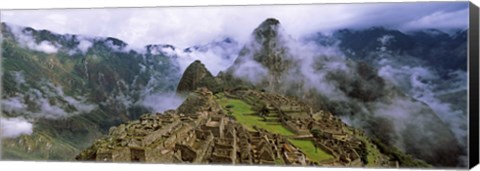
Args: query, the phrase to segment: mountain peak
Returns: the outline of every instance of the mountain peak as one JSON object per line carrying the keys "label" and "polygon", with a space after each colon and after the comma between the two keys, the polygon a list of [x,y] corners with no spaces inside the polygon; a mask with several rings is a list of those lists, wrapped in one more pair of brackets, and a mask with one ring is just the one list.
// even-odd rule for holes
{"label": "mountain peak", "polygon": [[[236,77],[248,81],[256,80],[253,82],[261,83],[266,90],[275,90],[278,88],[276,82],[280,81],[280,77],[283,73],[288,71],[295,64],[295,60],[288,51],[289,47],[287,43],[291,39],[285,33],[278,20],[270,18],[263,22],[252,32],[251,39],[242,49],[234,63],[229,69],[227,74],[232,74]],[[258,66],[259,70],[251,70],[252,65]]]}
{"label": "mountain peak", "polygon": [[278,32],[280,27],[280,22],[276,19],[272,18],[268,18],[257,27],[253,32],[254,37],[257,42],[263,42],[268,41],[274,39],[278,36]]}
{"label": "mountain peak", "polygon": [[269,18],[267,19],[263,22],[262,22],[261,26],[264,25],[279,25],[280,23],[277,19],[273,18]]}
{"label": "mountain peak", "polygon": [[216,90],[216,88],[218,84],[215,79],[211,73],[200,60],[196,60],[188,66],[182,76],[177,88],[177,93],[187,93],[195,91],[197,88],[206,87],[212,90]]}

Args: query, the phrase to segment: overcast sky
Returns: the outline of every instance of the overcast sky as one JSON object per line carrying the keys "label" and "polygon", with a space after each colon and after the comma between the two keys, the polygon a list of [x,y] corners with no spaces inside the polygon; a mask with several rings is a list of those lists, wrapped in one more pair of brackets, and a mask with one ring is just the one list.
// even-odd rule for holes
{"label": "overcast sky", "polygon": [[298,37],[310,33],[321,31],[327,34],[333,30],[341,28],[362,28],[374,26],[382,26],[404,30],[427,28],[447,29],[458,28],[468,28],[468,2],[419,2],[417,3],[380,3],[346,4],[300,5],[252,6],[195,7],[124,8],[90,9],[23,10],[1,11],[1,21],[7,23],[24,26],[30,26],[37,29],[47,29],[59,33],[66,33],[99,36],[109,36],[118,38],[135,47],[139,47],[149,44],[171,44],[181,48],[205,43],[222,36],[230,36],[242,43],[248,39],[251,32],[256,27],[265,19],[271,17],[279,19],[286,31],[294,37]]}

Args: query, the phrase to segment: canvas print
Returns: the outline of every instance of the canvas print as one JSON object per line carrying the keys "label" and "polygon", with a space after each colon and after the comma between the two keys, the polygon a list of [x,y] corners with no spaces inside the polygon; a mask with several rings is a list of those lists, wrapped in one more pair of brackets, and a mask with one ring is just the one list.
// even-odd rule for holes
{"label": "canvas print", "polygon": [[1,132],[1,160],[21,160],[50,161],[189,164],[277,165],[290,166],[412,168],[466,168],[468,163],[467,126],[467,43],[469,2],[420,2],[410,3],[309,4],[305,5],[213,6],[138,8],[1,10],[2,59]]}

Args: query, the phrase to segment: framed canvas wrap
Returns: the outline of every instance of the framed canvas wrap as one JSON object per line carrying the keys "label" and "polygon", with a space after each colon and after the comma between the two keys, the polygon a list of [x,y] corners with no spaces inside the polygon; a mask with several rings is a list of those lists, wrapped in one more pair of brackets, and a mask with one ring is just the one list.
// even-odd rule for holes
{"label": "framed canvas wrap", "polygon": [[0,135],[1,141],[1,159],[7,161],[47,161],[179,164],[244,165],[368,168],[434,168],[461,169],[474,167],[478,162],[478,7],[469,2],[414,2],[386,3],[375,3],[217,6],[207,6],[65,9],[0,10],[2,67]]}

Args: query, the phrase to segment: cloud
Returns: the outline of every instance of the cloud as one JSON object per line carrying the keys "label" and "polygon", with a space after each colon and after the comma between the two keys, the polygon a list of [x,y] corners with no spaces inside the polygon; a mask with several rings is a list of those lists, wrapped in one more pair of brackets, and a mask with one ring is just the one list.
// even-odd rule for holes
{"label": "cloud", "polygon": [[166,111],[166,110],[175,109],[182,104],[184,100],[183,98],[178,96],[174,93],[156,93],[154,94],[148,95],[141,101],[139,101],[139,104],[146,107],[151,111],[156,113],[160,113]]}
{"label": "cloud", "polygon": [[43,42],[39,42],[41,43],[37,45],[30,44],[29,47],[30,48],[34,50],[41,51],[47,53],[56,53],[58,50],[58,48],[54,45],[51,43],[47,41],[41,41]]}
{"label": "cloud", "polygon": [[133,46],[140,47],[149,44],[170,44],[183,48],[205,43],[222,36],[228,36],[237,40],[242,44],[246,42],[251,31],[260,23],[267,18],[272,17],[279,19],[286,30],[295,37],[299,37],[304,34],[319,31],[327,32],[346,27],[355,28],[361,28],[379,25],[389,27],[407,28],[412,29],[414,24],[420,24],[415,28],[446,27],[458,27],[465,28],[468,22],[467,18],[468,2],[420,2],[418,3],[373,3],[351,4],[321,4],[299,5],[247,6],[180,7],[136,8],[76,9],[30,10],[2,11],[1,17],[3,21],[19,25],[30,26],[40,29],[46,29],[61,33],[69,33],[99,36],[106,36],[115,37],[125,41]]}
{"label": "cloud", "polygon": [[23,32],[21,27],[13,26],[11,28],[12,32],[15,36],[16,40],[18,41],[20,45],[24,46],[32,50],[38,51],[50,54],[53,53],[57,53],[57,52],[60,47],[60,45],[55,44],[51,42],[45,40],[40,42],[41,43],[36,43],[35,39],[32,36],[30,32]]}
{"label": "cloud", "polygon": [[341,53],[336,45],[330,47],[322,46],[318,46],[312,43],[304,43],[293,41],[288,42],[287,46],[291,55],[298,59],[298,66],[296,67],[297,71],[291,72],[286,76],[287,80],[290,80],[285,82],[303,82],[303,89],[307,90],[313,88],[318,92],[326,96],[331,100],[339,101],[340,100],[346,100],[345,94],[338,89],[337,84],[327,78],[332,73],[343,72],[348,73],[352,72],[347,64],[345,56]]}
{"label": "cloud", "polygon": [[466,98],[467,82],[466,75],[468,74],[464,71],[456,71],[451,74],[451,78],[443,81],[440,76],[433,70],[427,67],[414,64],[400,64],[392,59],[383,59],[381,62],[381,66],[378,72],[379,76],[389,81],[402,90],[407,94],[412,97],[427,104],[450,129],[455,135],[461,145],[466,146],[467,123],[466,110],[457,109],[459,104],[455,104],[451,101],[446,101],[439,98],[443,95],[458,93],[465,90],[465,93],[460,95]]}
{"label": "cloud", "polygon": [[18,86],[19,85],[26,83],[25,78],[23,71],[12,71],[11,74],[13,75],[14,79]]}
{"label": "cloud", "polygon": [[84,100],[80,101],[70,96],[65,96],[64,99],[65,100],[69,103],[67,104],[74,106],[77,110],[77,112],[82,113],[88,113],[94,110],[97,106],[93,104],[89,104],[84,102],[81,102],[86,100],[82,99]]}
{"label": "cloud", "polygon": [[[452,104],[441,100],[437,95],[436,90],[441,84],[452,80],[444,80],[432,70],[414,60],[406,60],[412,57],[395,54],[387,49],[388,43],[394,39],[390,34],[376,39],[380,44],[377,50],[372,52],[376,58],[370,65],[378,67],[378,71],[364,64],[356,62],[346,57],[338,47],[338,41],[328,46],[323,46],[310,42],[298,42],[294,40],[271,42],[269,48],[287,49],[282,53],[280,62],[276,61],[269,65],[290,66],[283,70],[279,80],[273,80],[280,83],[267,90],[295,96],[307,100],[315,106],[330,111],[346,120],[350,125],[361,128],[371,135],[375,135],[386,140],[407,152],[419,155],[431,160],[432,158],[426,157],[438,152],[446,145],[455,145],[456,137],[465,150],[466,136],[466,115],[460,110],[454,109]],[[234,76],[244,78],[255,84],[264,82],[273,83],[271,78],[277,76],[273,74],[268,74],[269,70],[257,62],[253,61],[251,56],[256,54],[267,55],[271,54],[262,54],[261,46],[251,42],[247,46],[246,55],[234,69]],[[466,73],[456,73],[457,80],[463,81]],[[243,69],[239,69],[243,63],[250,64]],[[466,85],[465,81],[451,85]],[[278,36],[288,36],[279,31]],[[446,90],[451,90],[454,86],[448,86]],[[259,73],[255,73],[256,70],[266,71]],[[450,135],[450,131],[454,133],[454,137]],[[253,64],[247,63],[251,59]],[[270,40],[283,40],[279,38]]]}
{"label": "cloud", "polygon": [[266,79],[267,79],[268,73],[269,73],[268,69],[264,67],[264,66],[257,62],[252,59],[246,59],[246,60],[239,64],[237,68],[234,70],[233,75],[241,79],[248,80],[255,85]]}
{"label": "cloud", "polygon": [[84,55],[93,44],[91,41],[83,39],[81,39],[77,47]]}
{"label": "cloud", "polygon": [[[435,12],[431,14],[409,22],[402,26],[402,29],[407,30],[412,30],[426,28],[445,29],[466,28],[468,27],[468,19],[469,18],[465,17],[469,15],[469,9],[465,9],[461,10],[455,11],[450,12],[442,11]],[[449,21],[450,22],[445,22],[445,21]]]}
{"label": "cloud", "polygon": [[0,118],[0,137],[3,138],[15,138],[21,135],[30,135],[33,131],[33,127],[32,123],[29,122],[23,118],[20,117],[16,118],[2,118],[4,117]]}
{"label": "cloud", "polygon": [[[79,114],[91,112],[97,108],[97,105],[88,103],[85,98],[80,96],[76,97],[65,95],[61,86],[57,86],[46,80],[41,81],[32,85],[27,82],[22,71],[13,71],[9,74],[14,77],[17,84],[17,90],[22,86],[28,90],[24,91],[19,91],[13,96],[3,98],[1,103],[2,107],[2,111],[15,116],[21,115],[28,118],[44,118],[55,119],[67,117]],[[71,106],[75,110],[67,110]]]}
{"label": "cloud", "polygon": [[22,97],[10,97],[12,98],[8,98],[2,99],[1,105],[2,103],[2,110],[3,110],[10,113],[15,112],[19,113],[25,110],[26,110],[27,106],[28,105],[24,104],[22,99],[20,98]]}

